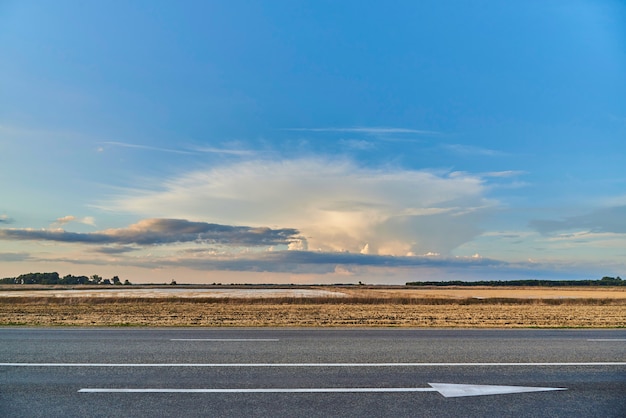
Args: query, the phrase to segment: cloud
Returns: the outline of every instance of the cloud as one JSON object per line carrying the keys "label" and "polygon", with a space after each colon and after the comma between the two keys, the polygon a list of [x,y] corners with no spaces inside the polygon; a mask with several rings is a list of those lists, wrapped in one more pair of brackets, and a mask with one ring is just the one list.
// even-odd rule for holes
{"label": "cloud", "polygon": [[224,154],[240,156],[250,156],[256,154],[256,152],[251,150],[229,149],[209,147],[201,147],[196,149],[199,152],[203,153]]}
{"label": "cloud", "polygon": [[101,247],[93,249],[93,252],[110,255],[124,254],[130,252],[137,251],[137,248],[133,246],[124,246],[117,245],[113,246],[109,246]]}
{"label": "cloud", "polygon": [[376,145],[371,141],[359,140],[352,139],[346,140],[343,139],[338,142],[348,148],[356,150],[365,151],[375,149]]}
{"label": "cloud", "polygon": [[360,133],[372,135],[389,134],[409,134],[432,135],[439,135],[440,133],[436,131],[411,129],[409,128],[385,127],[352,127],[346,128],[330,127],[328,128],[286,128],[282,130],[289,131],[321,132],[355,133]]}
{"label": "cloud", "polygon": [[13,223],[13,219],[9,218],[8,216],[3,214],[4,215],[0,215],[0,224],[8,224]]}
{"label": "cloud", "polygon": [[9,253],[0,253],[0,261],[5,262],[20,262],[27,261],[31,259],[30,255],[26,253],[18,253],[13,252]]}
{"label": "cloud", "polygon": [[[183,268],[185,277],[194,277],[193,271],[202,272],[202,277],[211,272],[219,274],[218,278],[231,277],[236,281],[295,282],[309,281],[313,283],[366,280],[377,283],[404,283],[408,281],[425,280],[502,280],[528,278],[590,278],[599,268],[588,263],[556,262],[538,262],[534,261],[510,262],[478,256],[450,257],[435,255],[409,256],[386,256],[341,252],[297,251],[271,251],[234,253],[229,254],[192,248],[163,256],[141,253],[131,257],[115,257],[114,265],[158,271],[180,272]],[[83,259],[55,257],[54,261],[86,265],[107,265],[112,262],[107,258]],[[601,271],[608,271],[608,265],[602,264]]]}
{"label": "cloud", "polygon": [[480,233],[479,222],[498,203],[485,197],[488,188],[481,177],[465,173],[443,173],[395,168],[377,169],[362,168],[347,160],[309,159],[296,159],[279,161],[248,161],[191,172],[161,182],[153,189],[132,189],[98,204],[99,208],[130,213],[144,217],[195,219],[210,219],[223,224],[246,225],[273,225],[295,227],[307,238],[308,248],[329,252],[345,250],[358,253],[367,243],[371,254],[390,255],[423,254],[429,252],[445,254]]}
{"label": "cloud", "polygon": [[487,177],[502,178],[506,178],[515,177],[527,174],[528,173],[524,171],[514,170],[507,170],[505,171],[499,171],[489,172],[483,173],[483,176]]}
{"label": "cloud", "polygon": [[[186,150],[175,149],[156,147],[144,145],[112,141],[104,141],[99,143],[101,144],[119,147],[139,149],[161,152],[180,154],[193,154],[194,152]],[[102,152],[100,148],[97,151]]]}
{"label": "cloud", "polygon": [[417,268],[429,267],[444,268],[462,268],[473,267],[492,268],[507,265],[503,262],[480,257],[449,257],[417,256],[386,256],[341,252],[291,251],[272,251],[249,254],[245,254],[233,257],[220,257],[213,254],[207,255],[198,254],[194,257],[183,259],[177,258],[171,261],[165,258],[160,261],[163,265],[176,265],[183,264],[189,268],[201,270],[233,271],[284,272],[307,274],[313,273],[320,274],[327,274],[335,272],[338,267],[345,270],[351,267]]}
{"label": "cloud", "polygon": [[[240,156],[247,156],[254,155],[255,151],[236,149],[230,149],[211,147],[198,147],[190,149],[184,149],[164,148],[144,145],[121,142],[109,141],[100,142],[100,144],[119,147],[140,149],[159,152],[189,155],[203,153],[220,154],[224,154]],[[103,152],[105,148],[99,147],[97,152]]]}
{"label": "cloud", "polygon": [[448,150],[457,154],[467,155],[490,156],[490,157],[503,156],[508,155],[501,151],[485,148],[473,146],[458,144],[444,144],[443,147]]}
{"label": "cloud", "polygon": [[0,229],[0,239],[13,240],[37,240],[63,242],[71,243],[137,245],[149,245],[194,242],[226,245],[231,246],[261,246],[286,245],[299,240],[298,231],[294,229],[270,229],[270,228],[221,225],[202,222],[195,222],[179,219],[145,219],[126,228],[112,229],[91,233],[78,233],[70,232],[60,229],[49,230],[17,229]]}
{"label": "cloud", "polygon": [[92,217],[76,218],[75,216],[69,215],[57,219],[54,223],[56,225],[60,225],[60,226],[73,222],[81,223],[86,225],[95,226],[95,219]]}
{"label": "cloud", "polygon": [[568,217],[562,220],[532,220],[529,225],[537,231],[543,234],[548,234],[560,231],[587,231],[595,233],[611,233],[622,234],[626,233],[626,205],[606,208],[598,209],[587,214],[576,216]]}

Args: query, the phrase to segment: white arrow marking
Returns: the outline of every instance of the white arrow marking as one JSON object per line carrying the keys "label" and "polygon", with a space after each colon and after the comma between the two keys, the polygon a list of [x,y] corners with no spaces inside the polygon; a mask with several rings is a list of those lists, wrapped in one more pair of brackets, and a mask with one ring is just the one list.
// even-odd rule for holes
{"label": "white arrow marking", "polygon": [[461,397],[519,393],[568,390],[564,388],[534,387],[512,386],[485,385],[450,384],[442,383],[428,383],[432,388],[253,388],[231,389],[216,388],[204,389],[149,388],[83,388],[77,392],[82,393],[334,393],[372,393],[425,392],[438,392],[445,397]]}
{"label": "white arrow marking", "polygon": [[502,394],[523,393],[532,392],[553,391],[568,390],[564,388],[536,387],[514,386],[486,385],[444,384],[446,383],[428,383],[432,387],[445,397],[454,397],[477,396]]}

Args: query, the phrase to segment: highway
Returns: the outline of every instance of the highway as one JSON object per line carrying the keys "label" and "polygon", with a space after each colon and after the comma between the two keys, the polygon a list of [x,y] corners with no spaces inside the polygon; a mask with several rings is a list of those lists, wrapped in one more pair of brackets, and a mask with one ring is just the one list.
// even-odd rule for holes
{"label": "highway", "polygon": [[266,417],[487,417],[626,417],[626,330],[469,330],[447,329],[281,329],[189,328],[178,329],[116,328],[6,328],[0,328],[0,416],[7,417]]}

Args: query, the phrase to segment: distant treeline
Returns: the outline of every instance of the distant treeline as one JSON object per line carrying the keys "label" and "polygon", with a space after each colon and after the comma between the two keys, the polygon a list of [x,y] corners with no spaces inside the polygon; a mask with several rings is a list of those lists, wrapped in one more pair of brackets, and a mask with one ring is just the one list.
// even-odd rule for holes
{"label": "distant treeline", "polygon": [[115,276],[110,279],[104,279],[98,275],[93,275],[89,277],[85,276],[79,276],[67,275],[61,278],[57,272],[51,272],[49,273],[33,273],[23,274],[17,277],[0,279],[0,284],[50,284],[73,285],[83,284],[96,285],[132,285],[127,279],[122,283],[119,277]]}
{"label": "distant treeline", "polygon": [[619,276],[615,278],[606,276],[599,280],[522,280],[500,281],[437,281],[409,282],[405,284],[409,286],[527,286],[548,287],[571,286],[626,286],[626,280],[622,280]]}

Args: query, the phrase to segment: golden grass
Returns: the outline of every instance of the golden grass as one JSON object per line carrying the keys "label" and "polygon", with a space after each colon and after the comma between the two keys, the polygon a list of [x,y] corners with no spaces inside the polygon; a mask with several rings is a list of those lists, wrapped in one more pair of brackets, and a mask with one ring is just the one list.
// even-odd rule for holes
{"label": "golden grass", "polygon": [[286,326],[353,327],[469,327],[474,328],[573,327],[613,328],[626,326],[626,292],[622,288],[602,289],[555,289],[497,288],[467,289],[463,288],[431,289],[391,289],[362,287],[332,288],[327,289],[347,293],[345,298],[296,298],[292,297],[256,298],[142,298],[78,297],[72,298],[19,296],[0,298],[0,325],[53,326],[204,326],[208,327],[237,326],[282,327]]}
{"label": "golden grass", "polygon": [[626,305],[558,305],[530,304],[522,305],[510,304],[438,305],[362,304],[309,304],[303,305],[263,303],[198,303],[177,301],[173,302],[110,303],[94,304],[87,302],[68,304],[0,304],[0,324],[44,326],[56,325],[89,326],[299,326],[383,326],[438,327],[622,327],[626,325]]}

